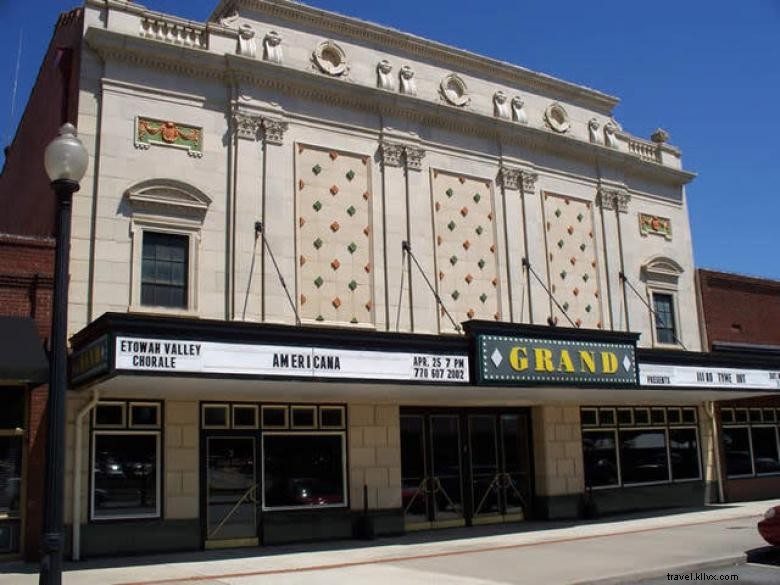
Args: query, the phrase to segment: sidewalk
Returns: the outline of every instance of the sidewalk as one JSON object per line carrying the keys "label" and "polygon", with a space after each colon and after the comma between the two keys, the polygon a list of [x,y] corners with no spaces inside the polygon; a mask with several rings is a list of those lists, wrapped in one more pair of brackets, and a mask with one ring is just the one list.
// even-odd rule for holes
{"label": "sidewalk", "polygon": [[[775,500],[714,506],[693,511],[668,511],[661,515],[628,516],[586,523],[538,523],[429,532],[369,542],[351,541],[305,545],[105,559],[66,565],[65,584],[92,585],[116,584],[151,585],[161,584],[228,585],[314,583],[428,584],[432,582],[471,585],[493,583],[626,583],[670,572],[681,572],[743,562],[747,551],[765,546],[754,525]],[[0,567],[0,585],[20,585],[37,583],[36,566],[17,564]]]}

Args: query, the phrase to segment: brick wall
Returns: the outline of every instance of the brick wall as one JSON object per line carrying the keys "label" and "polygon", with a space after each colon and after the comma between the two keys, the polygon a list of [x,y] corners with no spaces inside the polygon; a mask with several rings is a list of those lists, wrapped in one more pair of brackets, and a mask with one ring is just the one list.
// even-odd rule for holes
{"label": "brick wall", "polygon": [[[54,241],[49,238],[38,238],[14,236],[0,233],[0,315],[34,318],[42,341],[48,339],[51,323],[54,252]],[[33,389],[29,393],[26,425],[27,441],[26,519],[23,538],[25,557],[32,560],[38,556],[44,497],[43,491],[44,479],[46,413],[48,386],[44,385]]]}
{"label": "brick wall", "polygon": [[708,347],[711,351],[713,342],[722,342],[780,346],[780,327],[772,327],[768,324],[780,323],[780,282],[706,270],[698,270],[698,275],[703,315],[707,337]]}

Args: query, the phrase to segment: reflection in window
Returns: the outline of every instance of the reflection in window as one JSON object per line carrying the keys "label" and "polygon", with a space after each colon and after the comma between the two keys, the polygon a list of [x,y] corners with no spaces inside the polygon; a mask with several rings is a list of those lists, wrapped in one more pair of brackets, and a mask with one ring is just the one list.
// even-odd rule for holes
{"label": "reflection in window", "polygon": [[17,516],[20,509],[23,445],[23,436],[0,436],[0,514],[6,514],[10,516]]}
{"label": "reflection in window", "polygon": [[753,475],[749,437],[749,429],[746,427],[739,427],[735,428],[723,427],[723,443],[726,462],[726,470],[727,476]]}
{"label": "reflection in window", "polygon": [[683,429],[669,429],[670,450],[672,469],[672,475],[674,480],[690,479],[698,479],[700,476],[699,463],[699,450],[696,429],[688,428]]}
{"label": "reflection in window", "polygon": [[673,309],[673,298],[671,294],[653,293],[653,299],[655,318],[655,324],[657,340],[660,343],[669,344],[673,344],[677,343],[675,321]]}
{"label": "reflection in window", "polygon": [[346,502],[345,493],[343,445],[344,434],[283,434],[267,433],[263,436],[264,448],[264,504],[265,508],[298,507],[343,506]]}
{"label": "reflection in window", "polygon": [[665,432],[660,430],[620,430],[621,471],[624,484],[637,483],[659,482],[668,481],[669,477]]}
{"label": "reflection in window", "polygon": [[780,459],[778,456],[778,449],[776,432],[775,427],[753,427],[751,430],[752,435],[753,455],[755,470],[755,474],[767,474],[780,472]]}
{"label": "reflection in window", "polygon": [[159,516],[159,433],[130,433],[120,434],[95,432],[94,437],[94,460],[92,489],[94,518],[103,518],[154,517]]}
{"label": "reflection in window", "polygon": [[595,487],[616,485],[619,484],[617,455],[614,431],[584,431],[582,435],[584,458],[586,486]]}

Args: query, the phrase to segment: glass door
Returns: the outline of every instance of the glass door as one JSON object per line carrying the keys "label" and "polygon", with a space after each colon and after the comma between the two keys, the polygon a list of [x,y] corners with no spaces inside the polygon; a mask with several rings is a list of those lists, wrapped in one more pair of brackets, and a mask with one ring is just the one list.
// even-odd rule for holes
{"label": "glass door", "polygon": [[496,415],[468,415],[471,480],[472,520],[473,524],[502,521],[502,502],[500,496],[503,484],[503,478],[500,473],[496,421]]}
{"label": "glass door", "polygon": [[461,452],[460,419],[459,415],[430,415],[430,437],[431,463],[428,489],[431,496],[433,527],[443,527],[465,525],[465,519],[463,503]]}
{"label": "glass door", "polygon": [[530,461],[531,454],[529,440],[528,417],[523,414],[508,414],[500,416],[501,448],[501,488],[502,510],[505,521],[525,519],[530,514],[531,490]]}
{"label": "glass door", "polygon": [[405,521],[407,530],[411,530],[430,527],[430,510],[428,492],[429,479],[427,473],[424,417],[420,415],[400,417],[401,442],[402,486],[402,503],[405,514]]}
{"label": "glass door", "polygon": [[206,457],[207,461],[206,478],[206,548],[213,548],[241,546],[255,546],[259,543],[256,516],[256,508],[258,493],[258,486],[256,476],[256,446],[254,437],[239,437],[211,436],[206,438]]}

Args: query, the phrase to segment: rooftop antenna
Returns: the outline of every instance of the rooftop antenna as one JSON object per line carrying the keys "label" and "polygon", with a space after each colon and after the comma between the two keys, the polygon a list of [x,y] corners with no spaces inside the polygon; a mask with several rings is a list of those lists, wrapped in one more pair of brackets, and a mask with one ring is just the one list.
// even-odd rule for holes
{"label": "rooftop antenna", "polygon": [[12,94],[10,107],[10,111],[8,131],[5,142],[9,145],[11,137],[10,134],[15,117],[15,109],[19,75],[22,49],[23,29],[20,29],[17,57],[16,67],[12,89]]}

